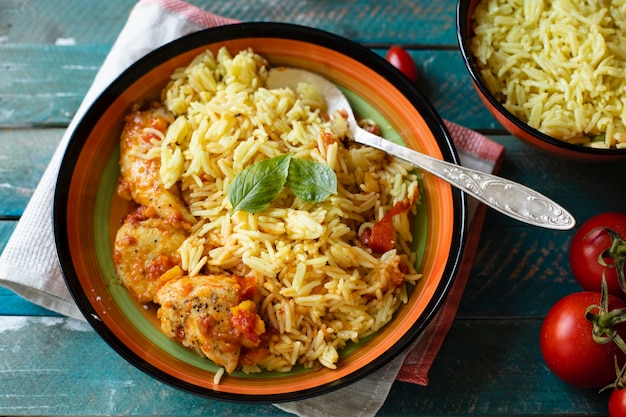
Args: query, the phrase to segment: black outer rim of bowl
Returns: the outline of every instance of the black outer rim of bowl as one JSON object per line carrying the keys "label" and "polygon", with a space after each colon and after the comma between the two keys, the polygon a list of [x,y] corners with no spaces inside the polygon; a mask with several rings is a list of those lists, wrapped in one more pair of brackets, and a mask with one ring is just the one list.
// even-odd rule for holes
{"label": "black outer rim of bowl", "polygon": [[68,243],[67,216],[68,189],[78,157],[95,122],[103,112],[127,86],[137,80],[145,70],[182,52],[209,44],[232,39],[263,37],[285,38],[304,41],[336,50],[365,64],[381,74],[419,108],[425,120],[435,136],[445,160],[459,164],[459,159],[449,134],[441,119],[427,99],[396,69],[372,51],[356,43],[334,34],[317,29],[288,23],[259,22],[237,24],[207,29],[182,37],[159,48],[137,61],[112,82],[93,103],[82,118],[71,137],[62,161],[56,184],[53,206],[53,218],[56,248],[63,275],[71,294],[82,313],[100,337],[121,356],[141,371],[166,384],[187,392],[208,398],[241,403],[271,403],[300,400],[329,392],[352,383],[382,367],[407,348],[425,328],[443,302],[453,282],[459,267],[465,242],[467,223],[467,205],[466,196],[456,189],[452,188],[455,227],[452,238],[451,256],[447,262],[442,280],[424,313],[392,348],[363,368],[339,380],[303,391],[268,396],[235,394],[215,391],[194,385],[175,378],[145,361],[123,344],[105,325],[91,305],[79,282],[72,260]]}
{"label": "black outer rim of bowl", "polygon": [[471,78],[482,94],[494,108],[520,129],[526,133],[552,146],[564,149],[568,151],[595,156],[624,156],[626,151],[622,149],[603,149],[587,147],[573,144],[557,139],[531,127],[517,118],[498,101],[492,95],[477,73],[475,59],[471,53],[469,36],[465,36],[469,31],[468,23],[469,19],[469,10],[472,0],[458,0],[456,17],[457,33],[457,39],[465,66],[471,77]]}

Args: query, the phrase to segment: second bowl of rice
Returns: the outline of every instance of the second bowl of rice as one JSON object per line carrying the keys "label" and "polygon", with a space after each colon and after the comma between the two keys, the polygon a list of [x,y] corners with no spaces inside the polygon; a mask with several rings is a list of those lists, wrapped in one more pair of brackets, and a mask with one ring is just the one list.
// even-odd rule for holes
{"label": "second bowl of rice", "polygon": [[457,36],[464,61],[478,94],[496,120],[509,132],[520,139],[545,151],[573,159],[594,161],[626,157],[626,50],[623,46],[626,23],[626,5],[609,5],[597,0],[581,3],[567,1],[459,0],[457,12]]}

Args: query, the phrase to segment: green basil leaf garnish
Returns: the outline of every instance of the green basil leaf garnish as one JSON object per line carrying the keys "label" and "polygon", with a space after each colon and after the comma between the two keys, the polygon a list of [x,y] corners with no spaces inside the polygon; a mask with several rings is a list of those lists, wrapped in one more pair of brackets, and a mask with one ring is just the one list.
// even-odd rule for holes
{"label": "green basil leaf garnish", "polygon": [[233,212],[240,210],[252,213],[260,212],[268,208],[270,203],[280,194],[287,184],[296,196],[305,202],[322,202],[332,194],[337,193],[337,180],[335,172],[326,164],[319,162],[293,158],[288,153],[252,164],[236,175],[228,190],[228,198],[231,203]]}
{"label": "green basil leaf garnish", "polygon": [[247,167],[236,176],[230,185],[228,191],[228,198],[233,208],[233,212],[239,210],[254,213],[265,210],[274,199],[282,192],[288,176],[291,157],[289,154],[285,154],[258,162]]}
{"label": "green basil leaf garnish", "polygon": [[323,201],[331,195],[337,193],[337,180],[335,172],[327,165],[323,163],[304,159],[293,158],[290,163],[287,184],[298,198],[306,202],[312,202],[317,203]]}

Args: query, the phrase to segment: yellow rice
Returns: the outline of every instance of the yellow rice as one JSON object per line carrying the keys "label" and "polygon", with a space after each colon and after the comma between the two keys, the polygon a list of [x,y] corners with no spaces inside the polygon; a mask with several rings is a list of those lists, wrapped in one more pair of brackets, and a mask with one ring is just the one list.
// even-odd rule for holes
{"label": "yellow rice", "polygon": [[[199,220],[180,250],[183,268],[189,275],[245,271],[255,277],[263,297],[259,315],[277,331],[270,343],[270,357],[259,365],[244,367],[245,373],[266,370],[289,371],[294,365],[336,367],[340,350],[349,342],[358,342],[384,326],[407,297],[407,285],[386,291],[381,288],[387,269],[398,255],[412,268],[405,279],[407,284],[415,283],[421,276],[411,267],[416,262],[411,251],[411,212],[394,217],[397,247],[381,256],[357,244],[358,232],[379,219],[397,202],[418,198],[417,177],[410,166],[377,150],[352,144],[324,143],[319,132],[331,132],[341,139],[347,135],[347,126],[342,118],[328,120],[324,115],[325,103],[318,90],[308,85],[301,85],[296,93],[290,89],[270,90],[263,87],[268,67],[264,59],[249,49],[233,56],[223,48],[215,55],[209,51],[201,54],[188,67],[177,70],[162,95],[163,102],[176,118],[161,142],[162,179],[167,186],[179,185],[191,211]],[[265,211],[254,214],[233,210],[226,193],[235,175],[254,162],[288,153],[295,157],[325,162],[337,173],[339,192],[321,203],[303,203],[286,189]]]}
{"label": "yellow rice", "polygon": [[482,0],[476,7],[473,17],[473,34],[471,45],[480,73],[488,88],[509,111],[534,128],[551,136],[571,143],[598,148],[626,148],[626,28],[626,1],[524,0]]}

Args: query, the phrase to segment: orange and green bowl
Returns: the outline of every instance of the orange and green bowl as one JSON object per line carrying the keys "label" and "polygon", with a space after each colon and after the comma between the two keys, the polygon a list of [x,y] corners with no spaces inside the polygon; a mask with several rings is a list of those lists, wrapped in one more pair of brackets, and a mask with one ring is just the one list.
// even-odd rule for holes
{"label": "orange and green bowl", "polygon": [[383,366],[403,352],[418,338],[442,304],[458,270],[466,232],[467,212],[465,197],[443,181],[429,174],[422,174],[422,202],[414,219],[414,249],[418,256],[418,270],[424,275],[419,284],[410,290],[408,303],[399,309],[390,323],[369,338],[342,351],[337,369],[295,369],[290,372],[235,373],[222,378],[218,385],[213,382],[219,367],[162,334],[153,309],[138,304],[117,281],[112,256],[113,243],[119,220],[128,209],[128,203],[115,194],[118,175],[119,140],[124,117],[135,102],[158,95],[176,68],[188,65],[195,56],[208,48],[215,52],[224,45],[233,53],[249,47],[276,65],[294,66],[317,72],[336,83],[345,91],[358,115],[376,120],[384,137],[436,157],[458,163],[458,157],[448,132],[434,109],[413,85],[383,59],[368,49],[334,34],[296,25],[272,23],[242,23],[197,32],[165,45],[136,62],[115,80],[90,107],[73,133],[61,166],[54,201],[54,225],[58,255],[67,285],[83,315],[103,339],[128,361],[152,377],[185,391],[219,400],[263,403],[297,400],[323,394],[359,380]]}

